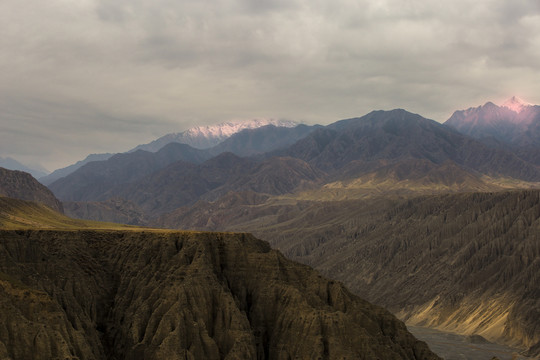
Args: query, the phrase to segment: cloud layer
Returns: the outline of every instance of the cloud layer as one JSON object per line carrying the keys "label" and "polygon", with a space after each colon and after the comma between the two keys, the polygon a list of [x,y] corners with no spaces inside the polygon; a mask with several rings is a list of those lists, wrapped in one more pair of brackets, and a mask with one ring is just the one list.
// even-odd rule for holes
{"label": "cloud layer", "polygon": [[540,103],[540,3],[536,0],[458,0],[451,2],[423,0],[309,0],[213,0],[209,1],[135,0],[25,1],[5,0],[0,3],[0,129],[0,156],[10,156],[27,163],[39,162],[51,169],[69,164],[93,152],[124,151],[169,132],[182,131],[196,124],[210,124],[238,118],[270,117],[325,124],[342,118],[362,115],[374,109],[403,108],[442,122],[455,110],[517,95],[532,103]]}

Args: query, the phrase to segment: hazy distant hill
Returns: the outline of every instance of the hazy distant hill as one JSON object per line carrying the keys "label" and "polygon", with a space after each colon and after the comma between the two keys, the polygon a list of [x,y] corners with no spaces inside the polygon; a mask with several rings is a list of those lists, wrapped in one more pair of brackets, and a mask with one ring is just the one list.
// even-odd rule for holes
{"label": "hazy distant hill", "polygon": [[4,158],[0,156],[0,167],[11,170],[17,170],[26,172],[31,174],[35,178],[37,179],[44,176],[48,173],[45,169],[41,168],[35,168],[27,166],[12,158],[8,157]]}
{"label": "hazy distant hill", "polygon": [[176,143],[172,143],[155,153],[140,150],[132,153],[117,154],[105,161],[96,161],[88,163],[71,174],[52,183],[48,187],[63,201],[84,201],[107,200],[101,196],[114,187],[141,179],[177,161],[183,161],[196,163],[204,161],[210,156],[203,150],[194,149],[188,145]]}
{"label": "hazy distant hill", "polygon": [[253,129],[246,129],[236,133],[221,143],[210,149],[210,152],[215,155],[225,152],[230,152],[240,156],[250,156],[260,154],[290,146],[299,140],[303,138],[316,129],[323,126],[318,125],[310,126],[301,124],[294,127],[280,127],[273,125],[268,125]]}
{"label": "hazy distant hill", "polygon": [[83,160],[79,161],[76,163],[71,165],[54,171],[48,175],[36,178],[42,183],[47,186],[51,184],[55,181],[72,173],[84,165],[90,162],[97,161],[104,161],[108,159],[115,154],[109,153],[104,154],[93,154],[89,155]]}
{"label": "hazy distant hill", "polygon": [[277,195],[292,192],[300,188],[305,188],[315,184],[320,180],[323,174],[301,160],[288,158],[275,158],[259,162],[246,158],[242,158],[230,153],[223,153],[199,165],[182,162],[177,162],[139,181],[113,189],[111,196],[124,198],[136,204],[148,214],[155,216],[195,202],[201,198],[215,199],[231,191],[244,191],[251,190],[259,193]]}
{"label": "hazy distant hill", "polygon": [[467,170],[489,175],[510,177],[530,181],[540,181],[540,168],[503,149],[493,149],[472,138],[463,135],[448,127],[403,110],[399,109],[390,111],[374,111],[362,117],[339,121],[324,128],[315,131],[286,150],[277,153],[299,158],[322,170],[332,174],[338,180],[345,172],[349,177],[373,171],[379,167],[409,159],[424,159],[436,164],[452,161]]}
{"label": "hazy distant hill", "polygon": [[59,212],[64,212],[60,202],[49,189],[40,183],[28,173],[15,170],[8,170],[0,167],[0,195],[17,199],[33,201],[47,206]]}
{"label": "hazy distant hill", "polygon": [[500,106],[495,105],[491,101],[479,107],[456,111],[444,124],[454,128],[460,132],[478,139],[493,138],[502,142],[516,146],[531,146],[540,147],[540,106],[527,104],[518,98],[513,97]]}
{"label": "hazy distant hill", "polygon": [[[166,135],[148,144],[140,145],[130,151],[144,150],[151,152],[156,152],[169,143],[183,143],[199,149],[205,149],[213,147],[243,131],[247,131],[261,129],[261,132],[250,132],[243,135],[237,140],[231,140],[221,147],[217,147],[211,154],[217,155],[223,152],[232,152],[241,156],[251,155],[277,149],[291,144],[311,131],[315,126],[300,125],[292,121],[272,120],[252,120],[224,123],[218,125],[194,127],[184,132]],[[67,176],[89,162],[106,160],[116,154],[107,153],[88,155],[85,159],[64,168],[53,171],[51,174],[41,173],[34,175],[40,182],[48,186],[59,179]],[[12,169],[29,171],[18,167]],[[246,140],[246,137],[251,137],[251,140]],[[288,128],[294,128],[291,132]],[[3,166],[10,169],[10,166]],[[2,161],[0,157],[0,167]]]}
{"label": "hazy distant hill", "polygon": [[197,126],[189,129],[183,132],[167,134],[162,137],[147,144],[137,146],[131,151],[142,150],[153,152],[157,151],[169,143],[173,142],[187,144],[198,149],[207,149],[217,145],[236,133],[246,129],[253,129],[269,125],[273,125],[277,127],[294,127],[299,124],[292,121],[269,119],[253,119],[253,120],[225,122],[217,125]]}

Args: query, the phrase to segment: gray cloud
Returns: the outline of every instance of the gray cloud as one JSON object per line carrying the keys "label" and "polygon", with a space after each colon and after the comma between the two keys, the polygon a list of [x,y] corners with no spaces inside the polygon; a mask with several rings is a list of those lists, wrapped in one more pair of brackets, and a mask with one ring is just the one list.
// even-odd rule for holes
{"label": "gray cloud", "polygon": [[337,0],[332,2],[320,0],[218,0],[206,1],[141,0],[25,1],[5,0],[0,3],[0,127],[2,134],[0,156],[11,156],[21,161],[38,162],[52,169],[75,161],[90,153],[126,150],[168,132],[181,131],[196,124],[216,123],[230,119],[261,117],[284,118],[314,123],[328,123],[342,118],[362,115],[374,109],[403,108],[442,122],[455,110],[484,103],[489,100],[498,101],[515,94],[531,102],[540,103],[540,4],[535,0],[492,0],[440,2],[425,0]]}

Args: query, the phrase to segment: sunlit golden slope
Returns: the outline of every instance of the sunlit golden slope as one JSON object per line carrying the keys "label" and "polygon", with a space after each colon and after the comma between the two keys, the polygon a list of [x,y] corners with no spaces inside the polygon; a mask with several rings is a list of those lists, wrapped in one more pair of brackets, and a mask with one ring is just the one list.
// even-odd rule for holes
{"label": "sunlit golden slope", "polygon": [[0,197],[0,228],[5,229],[27,229],[31,228],[48,229],[128,229],[133,227],[119,224],[89,221],[78,220],[70,218],[43,205],[28,201],[20,200],[4,197]]}

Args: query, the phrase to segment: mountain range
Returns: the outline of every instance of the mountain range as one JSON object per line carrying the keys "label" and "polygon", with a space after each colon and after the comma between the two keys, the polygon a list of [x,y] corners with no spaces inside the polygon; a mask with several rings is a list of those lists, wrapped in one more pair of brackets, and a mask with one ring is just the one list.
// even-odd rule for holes
{"label": "mountain range", "polygon": [[[214,148],[210,153],[217,155],[222,152],[229,151],[241,156],[247,156],[264,152],[291,144],[302,137],[317,126],[300,125],[292,121],[278,120],[267,120],[258,119],[247,121],[227,122],[211,126],[200,126],[191,128],[183,132],[167,134],[147,144],[139,145],[127,153],[141,150],[156,152],[171,143],[188,144],[197,149],[207,149]],[[45,176],[45,173],[32,173],[40,182],[48,186],[57,180],[67,176],[88,163],[96,161],[104,161],[116,154],[109,153],[88,155],[85,159],[63,168],[55,170],[50,174]],[[245,141],[233,141],[232,145],[227,142],[228,138],[240,132],[244,134]],[[256,138],[250,135],[248,131],[263,127],[268,129]],[[21,165],[17,167],[5,167],[26,171]]]}
{"label": "mountain range", "polygon": [[109,153],[105,153],[103,154],[90,154],[84,159],[66,167],[58,169],[47,175],[39,177],[34,175],[41,183],[47,186],[57,180],[66,176],[70,174],[84,165],[90,162],[99,161],[103,161],[108,159],[115,154]]}
{"label": "mountain range", "polygon": [[[506,148],[494,148],[432,120],[399,109],[390,111],[375,111],[362,117],[339,121],[324,127],[311,127],[279,128],[268,126],[239,132],[214,148],[203,150],[196,149],[184,144],[171,143],[155,153],[140,150],[130,153],[118,154],[105,161],[92,162],[50,185],[50,189],[63,201],[76,202],[84,201],[101,202],[120,197],[140,208],[146,218],[153,218],[203,199],[214,200],[231,191],[254,191],[261,194],[278,195],[302,192],[307,196],[327,196],[334,192],[350,198],[388,191],[398,194],[455,191],[498,190],[515,187],[532,186],[540,180],[540,167],[520,157]],[[260,139],[285,131],[291,132],[291,136],[280,136],[288,142],[276,142],[275,146],[286,144],[280,149],[268,149]],[[243,157],[222,151],[232,150],[242,155],[250,154],[255,156]]]}
{"label": "mountain range", "polygon": [[540,147],[540,106],[528,104],[522,100],[514,96],[499,106],[491,102],[488,102],[482,106],[456,111],[444,124],[454,128],[460,132],[478,139],[494,139],[503,143],[518,147]]}
{"label": "mountain range", "polygon": [[39,166],[27,166],[12,158],[8,157],[0,157],[0,167],[11,170],[17,170],[26,172],[31,174],[35,178],[40,178],[48,174],[47,170]]}
{"label": "mountain range", "polygon": [[221,123],[216,125],[202,126],[195,126],[183,132],[167,134],[147,144],[139,145],[130,151],[143,150],[153,152],[159,151],[162,147],[172,142],[187,144],[198,149],[207,149],[217,145],[233,135],[245,129],[253,129],[268,125],[272,125],[276,127],[282,127],[293,128],[300,124],[292,121],[271,119],[253,119],[242,121],[232,121]]}

